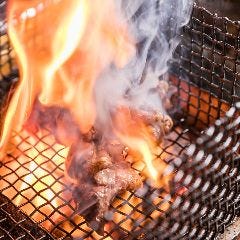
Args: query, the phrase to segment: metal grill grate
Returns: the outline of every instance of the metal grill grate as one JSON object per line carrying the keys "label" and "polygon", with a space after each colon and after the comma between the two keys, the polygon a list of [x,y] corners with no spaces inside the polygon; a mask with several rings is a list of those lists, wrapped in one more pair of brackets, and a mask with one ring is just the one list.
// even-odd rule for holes
{"label": "metal grill grate", "polygon": [[24,240],[51,240],[53,239],[47,232],[42,229],[36,224],[27,216],[22,213],[14,204],[10,202],[10,200],[1,194],[0,195],[0,239],[9,240],[15,239]]}
{"label": "metal grill grate", "polygon": [[[170,184],[169,189],[154,189],[147,180],[142,191],[132,192],[127,192],[115,199],[107,216],[108,220],[103,237],[94,232],[94,226],[89,227],[83,218],[77,214],[75,205],[71,198],[71,194],[64,178],[64,161],[67,149],[56,143],[47,130],[30,137],[24,132],[14,134],[8,154],[0,166],[0,179],[1,193],[7,196],[16,205],[32,219],[42,226],[57,239],[173,239],[215,239],[235,217],[240,215],[240,146],[240,103],[240,56],[239,23],[215,16],[200,7],[195,6],[190,24],[184,29],[182,42],[176,52],[176,60],[171,63],[171,82],[177,86],[178,91],[173,101],[178,108],[174,110],[175,127],[167,139],[161,154],[157,155],[155,161],[162,159],[169,164],[169,172],[173,173],[174,177]],[[1,77],[10,86],[11,81],[16,75],[10,47],[7,37],[4,33],[1,39],[6,39],[1,50]],[[0,224],[0,240],[4,229]],[[132,165],[135,168],[144,167]],[[8,91],[9,87],[2,92]]]}
{"label": "metal grill grate", "polygon": [[230,20],[226,18],[218,17],[200,7],[195,7],[193,10],[192,17],[189,25],[184,28],[184,37],[182,43],[178,48],[176,52],[176,55],[180,61],[174,63],[172,68],[177,75],[189,80],[194,83],[199,87],[204,89],[208,92],[215,96],[220,100],[224,100],[231,104],[240,100],[240,52],[239,54],[240,42],[239,38],[240,34],[240,26],[239,22]]}
{"label": "metal grill grate", "polygon": [[[90,236],[97,239],[102,239],[87,226],[85,221],[80,217],[75,215],[76,207],[69,197],[71,196],[67,184],[64,183],[64,160],[66,156],[66,148],[56,143],[51,135],[46,131],[33,137],[29,136],[26,132],[16,133],[12,138],[10,150],[0,170],[2,177],[0,181],[3,194],[8,196],[21,210],[27,213],[34,220],[39,222],[55,236],[77,236],[84,239]],[[127,236],[137,236],[144,229],[147,222],[158,221],[153,219],[153,215],[158,215],[164,213],[166,209],[170,206],[170,202],[165,200],[169,197],[164,193],[145,184],[148,197],[139,193],[128,192],[122,196],[118,196],[111,209],[113,221],[109,223],[109,231],[105,231],[106,236],[116,236],[120,237]],[[170,161],[180,155],[189,143],[189,137],[187,131],[185,133],[181,128],[176,127],[169,137],[169,139],[165,146],[164,151],[160,156],[166,161]],[[146,201],[149,196],[153,198],[151,202]],[[172,145],[176,145],[174,149]],[[138,222],[136,226],[136,219]]]}

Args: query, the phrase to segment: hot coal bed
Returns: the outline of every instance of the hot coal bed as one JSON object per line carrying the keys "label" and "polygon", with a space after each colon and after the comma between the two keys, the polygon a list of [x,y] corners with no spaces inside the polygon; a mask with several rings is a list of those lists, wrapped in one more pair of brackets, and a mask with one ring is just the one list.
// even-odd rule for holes
{"label": "hot coal bed", "polygon": [[[147,180],[144,184],[144,191],[128,192],[116,197],[106,217],[106,225],[103,236],[96,234],[94,226],[89,226],[83,218],[79,216],[73,201],[65,198],[62,189],[66,188],[64,180],[64,149],[60,148],[54,140],[49,141],[49,132],[36,136],[33,144],[31,137],[16,133],[12,138],[19,143],[13,146],[14,154],[9,153],[6,160],[0,163],[1,176],[0,181],[1,192],[0,199],[0,239],[110,239],[169,239],[173,240],[182,239],[216,239],[219,234],[224,233],[227,226],[240,216],[240,115],[240,26],[239,22],[216,16],[214,10],[209,11],[195,4],[190,22],[183,30],[182,40],[175,53],[175,57],[170,64],[171,83],[177,87],[177,92],[172,98],[173,105],[172,116],[174,120],[174,128],[167,138],[164,148],[159,157],[166,161],[174,175],[169,184],[169,189],[157,189],[151,186]],[[9,95],[13,90],[18,77],[14,55],[7,36],[4,22],[1,22],[1,83],[1,104],[7,101]],[[30,148],[35,148],[35,155],[28,156],[28,152]],[[34,175],[33,181],[26,177],[29,173]],[[35,162],[32,169],[28,168],[30,161]],[[49,185],[44,184],[46,178],[50,181]],[[50,200],[45,198],[46,194],[51,195]],[[42,161],[36,161],[37,157],[41,157]],[[19,206],[19,198],[24,199]],[[36,174],[41,170],[44,174]],[[4,8],[3,0],[0,7]],[[37,197],[42,199],[39,203]]]}

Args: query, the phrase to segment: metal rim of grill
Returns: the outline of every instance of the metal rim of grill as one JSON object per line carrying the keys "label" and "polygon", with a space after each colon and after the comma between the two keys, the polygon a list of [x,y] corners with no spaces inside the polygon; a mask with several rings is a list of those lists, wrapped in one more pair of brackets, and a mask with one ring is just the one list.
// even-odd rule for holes
{"label": "metal rim of grill", "polygon": [[[23,133],[16,133],[11,139],[15,142],[11,151],[0,165],[0,177],[1,194],[6,195],[9,199],[3,197],[4,201],[10,201],[23,211],[32,209],[29,217],[36,222],[36,214],[41,214],[41,219],[37,225],[42,225],[55,239],[105,239],[109,237],[116,239],[215,239],[219,233],[223,233],[227,225],[240,215],[240,140],[240,38],[240,23],[224,18],[220,18],[195,4],[190,23],[184,29],[181,43],[176,50],[175,59],[170,63],[171,82],[177,86],[177,93],[173,99],[174,105],[179,107],[173,112],[175,126],[171,134],[167,137],[162,156],[169,165],[169,172],[174,172],[174,179],[169,184],[169,189],[155,189],[145,182],[145,193],[129,192],[117,197],[111,208],[111,214],[118,216],[117,220],[109,221],[103,237],[96,235],[93,228],[89,227],[83,219],[77,215],[74,204],[71,200],[68,188],[64,181],[64,149],[55,143],[47,131],[43,134],[32,137],[28,136]],[[2,79],[0,83],[1,105],[7,102],[6,94],[9,90],[17,77],[16,65],[14,61],[14,55],[3,25],[2,24],[0,71]],[[0,239],[28,239],[25,234],[13,230],[20,226],[18,221],[12,228],[6,228],[7,224],[2,224],[0,218]],[[42,175],[35,175],[34,183],[28,184],[27,175],[32,174],[41,169]],[[33,203],[39,197],[45,202],[36,207]],[[46,185],[44,179],[48,176],[52,176],[50,186]],[[35,148],[36,155],[28,157],[28,150]],[[33,168],[29,169],[30,164],[40,157],[40,162],[36,163]],[[24,200],[20,204],[16,203],[20,196]],[[41,185],[41,191],[36,191],[34,187]],[[54,190],[53,185],[58,185],[59,191]],[[50,200],[46,198],[46,192],[51,195]],[[25,192],[30,189],[31,195]],[[46,239],[36,236],[35,239]],[[10,211],[7,216],[14,215]],[[52,154],[49,160],[49,150]],[[127,228],[126,222],[130,223]],[[1,202],[0,211],[3,206]]]}

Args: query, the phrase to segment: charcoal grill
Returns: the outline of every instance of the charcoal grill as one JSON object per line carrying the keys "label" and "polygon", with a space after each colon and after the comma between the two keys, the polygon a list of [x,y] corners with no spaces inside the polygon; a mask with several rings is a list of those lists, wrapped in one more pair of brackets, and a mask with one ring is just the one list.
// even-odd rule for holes
{"label": "charcoal grill", "polygon": [[[47,131],[34,137],[30,137],[23,132],[14,134],[11,139],[12,146],[7,155],[0,164],[0,186],[1,190],[0,201],[0,239],[138,239],[216,239],[219,234],[224,233],[227,226],[240,216],[240,64],[240,23],[224,17],[220,17],[200,6],[195,4],[190,22],[183,30],[182,39],[175,53],[175,57],[170,64],[170,78],[172,83],[177,86],[177,91],[172,100],[175,107],[172,113],[175,123],[172,133],[168,136],[162,153],[158,156],[169,164],[169,172],[174,172],[174,178],[169,184],[169,189],[159,189],[153,188],[149,181],[145,181],[143,191],[129,192],[117,197],[113,203],[106,219],[107,223],[103,236],[98,235],[94,230],[94,226],[88,226],[83,218],[79,216],[64,179],[64,147],[57,144]],[[9,43],[4,21],[0,25],[1,34],[0,89],[2,112],[12,92],[18,75],[13,51]],[[1,1],[1,15],[4,20],[4,14],[5,1]],[[30,149],[34,149],[34,154],[29,154]]]}

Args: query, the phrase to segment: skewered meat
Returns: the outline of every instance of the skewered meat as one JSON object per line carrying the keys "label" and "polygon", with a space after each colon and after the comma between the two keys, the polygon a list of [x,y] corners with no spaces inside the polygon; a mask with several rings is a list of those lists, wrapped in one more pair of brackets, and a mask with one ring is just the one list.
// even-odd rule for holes
{"label": "skewered meat", "polygon": [[[66,164],[66,169],[69,177],[73,179],[72,185],[73,191],[73,196],[77,204],[79,213],[84,216],[87,221],[91,224],[93,222],[99,226],[95,229],[101,232],[103,225],[105,211],[107,212],[111,202],[116,196],[118,194],[127,190],[136,190],[142,185],[142,179],[138,172],[131,168],[130,164],[125,161],[123,148],[126,152],[126,149],[120,143],[114,142],[116,143],[110,142],[108,145],[105,141],[104,145],[100,145],[98,151],[94,143],[78,143],[73,145],[70,150]],[[108,146],[104,150],[102,146]],[[107,149],[115,150],[108,152]]]}

